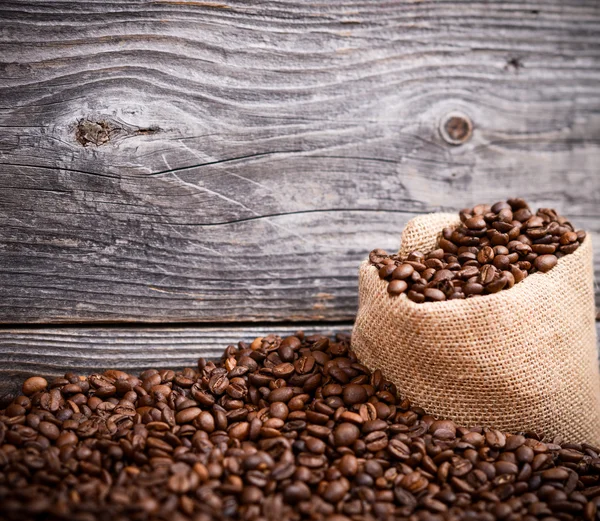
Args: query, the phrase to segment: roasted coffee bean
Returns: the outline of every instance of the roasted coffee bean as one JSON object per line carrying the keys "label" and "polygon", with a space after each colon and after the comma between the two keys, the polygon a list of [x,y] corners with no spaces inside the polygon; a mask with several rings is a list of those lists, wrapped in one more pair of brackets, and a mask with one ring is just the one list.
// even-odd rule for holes
{"label": "roasted coffee bean", "polygon": [[543,480],[558,480],[562,481],[567,479],[569,477],[569,473],[566,469],[558,467],[548,469],[542,472],[541,475]]}
{"label": "roasted coffee bean", "polygon": [[425,296],[421,293],[414,290],[410,290],[409,292],[408,290],[407,296],[410,300],[419,303],[421,303],[425,301]]}
{"label": "roasted coffee bean", "polygon": [[496,213],[486,205],[478,205],[471,209],[464,209],[459,213],[462,223],[456,229],[446,228],[442,231],[437,250],[424,254],[415,250],[402,259],[398,254],[387,255],[381,250],[373,250],[370,255],[370,262],[379,269],[380,276],[387,281],[389,294],[395,296],[405,293],[410,301],[416,302],[452,300],[494,293],[511,288],[535,271],[546,272],[556,265],[559,257],[573,253],[586,238],[583,230],[575,232],[567,221],[552,209],[540,208],[535,216],[522,199],[511,200],[522,206],[514,207],[507,202],[499,202],[492,206],[501,209]]}
{"label": "roasted coffee bean", "polygon": [[381,249],[375,249],[370,253],[369,258],[370,262],[373,264],[377,264],[384,260],[388,257],[388,255],[386,251]]}
{"label": "roasted coffee bean", "polygon": [[269,395],[269,401],[273,403],[274,402],[282,402],[286,403],[293,397],[294,393],[293,388],[289,387],[282,387],[272,391]]}
{"label": "roasted coffee bean", "polygon": [[394,271],[396,268],[395,264],[389,264],[382,266],[379,270],[379,274],[380,278],[385,279],[391,276]]}
{"label": "roasted coffee bean", "polygon": [[488,293],[497,293],[497,292],[502,290],[508,283],[508,279],[505,277],[499,277],[486,285],[484,290]]}
{"label": "roasted coffee bean", "polygon": [[358,439],[360,435],[360,431],[358,427],[352,423],[346,422],[341,424],[333,431],[335,446],[347,446],[351,445]]}
{"label": "roasted coffee bean", "polygon": [[446,300],[446,295],[440,290],[433,288],[426,288],[423,292],[424,296],[432,301],[441,301]]}
{"label": "roasted coffee bean", "polygon": [[392,280],[388,285],[388,292],[392,295],[398,295],[404,292],[405,292],[408,287],[408,284],[403,280]]}
{"label": "roasted coffee bean", "polygon": [[60,431],[58,427],[53,423],[47,421],[43,421],[39,423],[38,429],[40,433],[46,437],[51,440],[57,440],[60,435]]}
{"label": "roasted coffee bean", "polygon": [[474,230],[484,229],[486,226],[486,222],[482,215],[475,215],[474,216],[467,219],[466,219],[465,223],[464,223],[467,228],[471,230],[476,229]]}
{"label": "roasted coffee bean", "polygon": [[313,371],[316,361],[314,357],[310,355],[306,356],[302,356],[294,362],[294,367],[297,373],[301,374],[305,374],[310,373]]}
{"label": "roasted coffee bean", "polygon": [[541,255],[536,258],[534,262],[534,267],[538,270],[542,272],[546,272],[553,268],[557,264],[558,260],[556,256],[549,254]]}
{"label": "roasted coffee bean", "polygon": [[191,407],[183,410],[177,413],[175,417],[177,423],[179,424],[190,423],[198,417],[202,412],[201,408],[195,407]]}
{"label": "roasted coffee bean", "polygon": [[291,505],[295,505],[302,501],[307,501],[311,496],[311,491],[309,487],[302,481],[295,481],[286,487],[283,492],[283,496],[286,502],[287,502]]}
{"label": "roasted coffee bean", "polygon": [[459,271],[457,274],[458,278],[466,280],[469,279],[478,275],[479,271],[478,267],[472,266],[467,266]]}
{"label": "roasted coffee bean", "polygon": [[413,267],[409,264],[401,264],[397,267],[396,267],[392,274],[392,279],[396,279],[403,280],[409,278],[415,271]]}
{"label": "roasted coffee bean", "polygon": [[343,392],[343,398],[344,402],[348,405],[353,405],[365,402],[368,398],[368,394],[364,386],[356,384],[350,384],[345,386]]}
{"label": "roasted coffee bean", "polygon": [[[554,515],[559,519],[595,519],[600,491],[600,449],[581,444],[544,443],[532,435],[507,435],[497,430],[459,427],[452,421],[433,418],[397,395],[380,370],[371,374],[349,348],[349,337],[328,338],[300,334],[283,340],[271,335],[227,349],[221,362],[198,361],[198,370],[168,371],[146,370],[139,379],[116,370],[85,378],[72,375],[30,388],[0,412],[0,498],[3,519],[142,519],[207,520],[299,519],[366,520],[403,518],[419,521],[443,519],[451,513],[454,519],[532,519]],[[477,214],[489,222],[488,210],[479,207]],[[426,260],[441,260],[437,251]]]}
{"label": "roasted coffee bean", "polygon": [[445,420],[438,420],[433,422],[429,428],[429,432],[435,437],[441,439],[453,439],[456,435],[456,428],[455,424],[451,421]]}
{"label": "roasted coffee bean", "polygon": [[489,246],[484,246],[478,252],[476,257],[478,262],[483,265],[489,263],[493,261],[495,256],[494,249]]}
{"label": "roasted coffee bean", "polygon": [[476,282],[467,282],[463,287],[463,293],[468,296],[471,295],[479,295],[483,293],[484,289],[483,285]]}
{"label": "roasted coffee bean", "polygon": [[24,395],[29,396],[46,389],[48,384],[45,378],[39,377],[31,377],[24,382],[22,387],[22,391]]}
{"label": "roasted coffee bean", "polygon": [[290,377],[294,372],[295,368],[291,363],[283,363],[276,366],[272,369],[272,372],[275,377],[280,378],[286,379]]}

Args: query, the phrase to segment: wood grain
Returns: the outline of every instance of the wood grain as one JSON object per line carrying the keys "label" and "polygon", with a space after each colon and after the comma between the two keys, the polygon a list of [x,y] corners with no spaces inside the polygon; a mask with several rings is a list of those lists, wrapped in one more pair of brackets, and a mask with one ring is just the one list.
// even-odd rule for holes
{"label": "wood grain", "polygon": [[[306,334],[322,334],[332,337],[337,333],[351,333],[351,324],[317,324],[252,326],[222,328],[208,327],[98,327],[94,328],[78,327],[39,328],[33,329],[9,329],[0,331],[0,406],[19,393],[24,380],[33,375],[43,375],[49,377],[61,376],[68,372],[80,374],[90,374],[112,368],[116,368],[136,374],[148,368],[173,368],[194,367],[199,357],[218,359],[228,345],[235,345],[241,340],[250,341],[257,337],[273,333],[283,337],[294,334],[301,328]],[[600,339],[600,321],[596,323],[598,335]]]}
{"label": "wood grain", "polygon": [[[374,247],[396,248],[402,225],[415,214],[522,195],[538,206],[553,206],[593,232],[600,259],[600,179],[600,7],[596,1],[430,2],[207,2],[158,0],[145,2],[7,1],[0,5],[0,320],[5,323],[338,320],[352,319],[356,309],[357,263]],[[440,121],[456,109],[473,121],[473,137],[460,147],[448,144],[439,133]]]}
{"label": "wood grain", "polygon": [[[0,331],[0,405],[18,394],[25,379],[33,375],[43,375],[49,377],[61,376],[68,372],[89,374],[115,368],[137,374],[147,368],[179,368],[196,366],[199,357],[218,359],[228,345],[235,345],[241,340],[250,341],[257,337],[275,334],[282,337],[295,334],[301,327],[294,325],[271,325],[263,326],[230,327],[226,329],[210,327],[167,327],[145,328],[134,327],[114,328],[107,327],[93,328],[75,327],[71,328],[9,329]],[[351,332],[351,324],[335,324],[327,325],[301,325],[306,335],[319,333],[332,337],[338,332]]]}

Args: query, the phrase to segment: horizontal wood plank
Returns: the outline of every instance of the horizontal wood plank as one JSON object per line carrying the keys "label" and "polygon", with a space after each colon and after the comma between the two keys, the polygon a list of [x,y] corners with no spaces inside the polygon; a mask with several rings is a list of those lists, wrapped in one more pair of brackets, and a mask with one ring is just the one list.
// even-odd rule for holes
{"label": "horizontal wood plank", "polygon": [[236,345],[240,341],[251,341],[257,337],[275,334],[282,337],[292,335],[300,329],[306,334],[324,334],[332,337],[337,333],[351,331],[351,324],[314,325],[279,325],[219,328],[211,327],[165,327],[141,328],[137,327],[113,328],[108,327],[94,328],[80,328],[0,329],[0,405],[19,393],[23,381],[34,374],[52,377],[61,376],[68,372],[80,374],[89,374],[115,368],[136,374],[148,368],[179,368],[196,366],[198,358],[218,359],[228,345]]}
{"label": "horizontal wood plank", "polygon": [[[600,144],[600,12],[597,1],[411,2],[208,2],[157,0],[148,2],[6,1],[0,7],[0,323],[347,320],[356,313],[356,274],[359,261],[374,247],[396,248],[401,228],[412,215],[520,195],[536,206],[553,206],[593,232],[599,260]],[[461,146],[450,145],[440,132],[441,121],[459,110],[473,125],[472,137]]]}
{"label": "horizontal wood plank", "polygon": [[[136,374],[148,368],[172,368],[194,367],[199,357],[218,359],[228,345],[235,345],[241,340],[250,341],[257,337],[273,334],[284,336],[295,334],[299,328],[293,325],[276,325],[220,328],[210,327],[160,327],[144,328],[140,327],[52,328],[0,330],[0,406],[19,393],[24,379],[34,375],[41,375],[49,377],[61,376],[68,372],[79,374],[90,374],[112,368],[120,369]],[[332,337],[337,333],[351,333],[351,324],[303,324],[301,328],[306,334],[322,334]],[[597,321],[597,332],[600,340],[600,321]]]}

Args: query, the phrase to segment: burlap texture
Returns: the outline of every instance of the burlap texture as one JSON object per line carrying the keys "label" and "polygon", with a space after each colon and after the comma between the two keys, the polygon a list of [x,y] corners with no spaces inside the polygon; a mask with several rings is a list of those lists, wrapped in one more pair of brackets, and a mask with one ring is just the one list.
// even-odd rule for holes
{"label": "burlap texture", "polygon": [[[359,309],[352,336],[352,345],[361,361],[372,370],[379,368],[398,388],[400,394],[435,416],[452,419],[464,426],[491,426],[508,432],[531,431],[544,434],[549,438],[560,436],[569,441],[600,445],[600,380],[596,342],[592,247],[589,234],[577,251],[562,258],[550,272],[532,274],[510,289],[495,294],[468,299],[418,304],[411,301],[404,295],[390,297],[387,292],[387,282],[379,278],[377,269],[366,261],[361,264],[359,272]],[[418,249],[426,253],[434,248],[441,229],[459,223],[456,214],[432,214],[416,218],[409,222],[402,235],[401,254]]]}

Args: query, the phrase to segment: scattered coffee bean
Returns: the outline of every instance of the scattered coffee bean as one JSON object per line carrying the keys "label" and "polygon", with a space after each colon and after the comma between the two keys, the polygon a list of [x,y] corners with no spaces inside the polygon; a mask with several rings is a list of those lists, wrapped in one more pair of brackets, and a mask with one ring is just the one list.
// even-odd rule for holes
{"label": "scattered coffee bean", "polygon": [[[300,334],[283,339],[271,335],[227,349],[220,363],[200,359],[197,369],[146,371],[137,377],[116,370],[86,377],[70,376],[50,382],[35,376],[25,382],[22,394],[0,412],[0,518],[9,520],[116,520],[134,519],[186,521],[324,520],[341,521],[478,519],[485,520],[583,519],[597,521],[600,492],[600,449],[583,444],[542,443],[534,433],[505,434],[495,429],[463,428],[448,420],[433,418],[396,395],[396,388],[378,371],[370,373],[349,348],[349,335],[340,335],[335,339]],[[437,260],[446,253],[436,251],[427,256],[412,255],[412,259]],[[521,202],[510,206],[529,220]],[[471,229],[479,233],[481,223],[473,220]],[[507,208],[499,204],[499,212],[508,220]],[[496,246],[495,256],[505,255],[503,246]]]}
{"label": "scattered coffee bean", "polygon": [[26,396],[30,396],[38,392],[42,391],[46,389],[48,384],[45,378],[39,377],[31,377],[24,382],[22,389],[23,394]]}
{"label": "scattered coffee bean", "polygon": [[357,384],[350,384],[345,386],[343,392],[343,398],[344,402],[348,405],[353,405],[366,402],[368,397],[368,394],[364,386]]}

